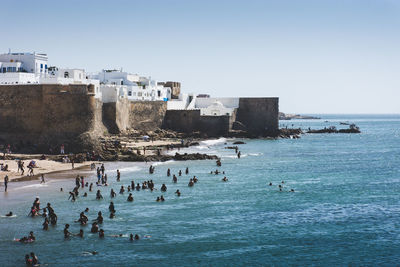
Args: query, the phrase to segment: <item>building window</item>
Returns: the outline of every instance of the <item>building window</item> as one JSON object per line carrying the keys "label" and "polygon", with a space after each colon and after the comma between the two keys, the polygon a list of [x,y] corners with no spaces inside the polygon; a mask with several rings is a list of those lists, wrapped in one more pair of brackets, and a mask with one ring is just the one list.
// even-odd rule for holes
{"label": "building window", "polygon": [[43,69],[43,64],[40,64],[40,68]]}
{"label": "building window", "polygon": [[132,91],[128,91],[128,96],[132,96]]}
{"label": "building window", "polygon": [[69,78],[69,73],[67,72],[64,73],[64,78]]}
{"label": "building window", "polygon": [[161,91],[159,90],[158,90],[158,97],[162,96],[161,95]]}

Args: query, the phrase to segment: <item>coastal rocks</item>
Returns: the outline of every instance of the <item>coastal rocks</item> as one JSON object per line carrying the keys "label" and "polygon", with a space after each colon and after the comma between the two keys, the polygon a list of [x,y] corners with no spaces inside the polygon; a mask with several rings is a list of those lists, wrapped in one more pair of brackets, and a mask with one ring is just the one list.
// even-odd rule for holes
{"label": "coastal rocks", "polygon": [[182,154],[176,153],[173,157],[174,160],[182,161],[189,160],[216,160],[220,158],[215,155],[210,155],[197,153],[189,154],[188,153]]}
{"label": "coastal rocks", "polygon": [[322,129],[313,130],[311,129],[308,130],[307,133],[361,133],[359,127],[354,124],[351,124],[348,129],[342,129],[336,130],[338,129],[334,126],[326,127]]}
{"label": "coastal rocks", "polygon": [[279,131],[279,137],[282,138],[298,139],[303,132],[300,128],[281,128]]}
{"label": "coastal rocks", "polygon": [[241,144],[245,144],[245,142],[241,141],[236,141],[232,143],[235,145]]}
{"label": "coastal rocks", "polygon": [[174,155],[139,155],[135,153],[130,153],[132,154],[128,154],[122,155],[123,154],[118,155],[117,160],[122,161],[131,161],[150,162],[154,162],[159,161],[163,162],[171,160],[181,161],[192,160],[215,160],[220,159],[215,155],[211,155],[196,153],[190,154],[186,153],[182,154],[177,153]]}

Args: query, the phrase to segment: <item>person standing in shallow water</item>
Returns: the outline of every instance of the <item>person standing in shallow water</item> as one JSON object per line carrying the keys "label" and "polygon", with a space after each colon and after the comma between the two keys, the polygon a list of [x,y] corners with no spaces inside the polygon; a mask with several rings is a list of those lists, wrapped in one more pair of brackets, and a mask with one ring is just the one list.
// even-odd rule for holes
{"label": "person standing in shallow water", "polygon": [[4,180],[5,192],[7,192],[9,179],[7,174],[4,178]]}

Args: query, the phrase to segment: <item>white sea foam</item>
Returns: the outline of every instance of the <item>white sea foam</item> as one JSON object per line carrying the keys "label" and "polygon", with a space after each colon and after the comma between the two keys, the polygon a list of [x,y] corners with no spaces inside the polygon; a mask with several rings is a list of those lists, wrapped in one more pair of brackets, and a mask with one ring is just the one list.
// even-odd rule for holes
{"label": "white sea foam", "polygon": [[35,188],[48,187],[48,184],[32,184],[31,185],[27,185],[20,187],[14,189],[16,190],[20,189]]}
{"label": "white sea foam", "polygon": [[134,167],[128,167],[120,169],[120,171],[125,172],[130,172],[137,171],[141,170],[141,168],[137,166],[132,166]]}
{"label": "white sea foam", "polygon": [[218,138],[220,139],[215,139],[202,141],[200,142],[200,146],[207,146],[205,147],[212,146],[226,143],[227,141],[227,139],[225,138]]}
{"label": "white sea foam", "polygon": [[169,161],[161,162],[156,162],[152,164],[154,166],[158,166],[163,165],[170,164],[176,161],[172,160],[167,160]]}

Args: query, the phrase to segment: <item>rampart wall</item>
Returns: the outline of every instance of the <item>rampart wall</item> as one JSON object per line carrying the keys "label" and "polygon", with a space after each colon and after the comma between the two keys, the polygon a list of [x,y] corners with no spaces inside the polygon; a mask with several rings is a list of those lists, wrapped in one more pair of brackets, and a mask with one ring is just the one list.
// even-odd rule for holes
{"label": "rampart wall", "polygon": [[76,143],[90,143],[79,139],[86,138],[101,134],[104,129],[101,119],[102,103],[94,98],[94,87],[85,85],[42,85],[0,85],[0,138],[4,142],[18,142],[22,147],[24,143],[41,145],[48,149],[54,146],[58,146],[62,143],[71,143],[72,146],[82,149]]}

